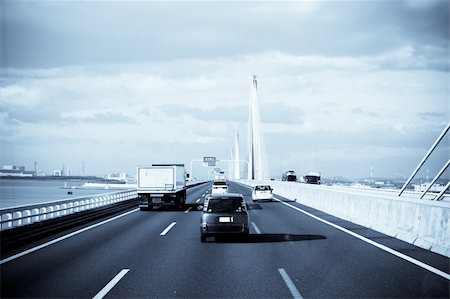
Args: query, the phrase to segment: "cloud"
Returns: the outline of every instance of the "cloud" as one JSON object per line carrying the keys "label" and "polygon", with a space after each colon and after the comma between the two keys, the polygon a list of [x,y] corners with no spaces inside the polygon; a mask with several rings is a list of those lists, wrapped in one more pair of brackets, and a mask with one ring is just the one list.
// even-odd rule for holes
{"label": "cloud", "polygon": [[[90,2],[81,4],[77,2],[28,2],[6,1],[4,5],[3,45],[4,51],[2,66],[15,67],[55,67],[63,65],[110,64],[119,62],[126,64],[147,62],[194,59],[207,59],[251,55],[272,50],[300,56],[355,57],[363,56],[382,55],[408,45],[417,50],[419,55],[429,59],[432,53],[440,56],[435,59],[445,61],[448,36],[448,1],[435,1],[422,7],[415,2],[356,1],[350,2],[321,2],[317,1],[273,3],[243,2],[219,3],[195,2],[135,2],[131,3],[115,2]],[[102,18],[98,18],[98,11],[102,11]]]}
{"label": "cloud", "polygon": [[[434,1],[428,4],[407,1],[299,2],[237,2],[217,3],[195,2],[134,2],[126,5],[122,2],[51,2],[5,1],[3,7],[1,72],[0,79],[0,135],[2,142],[1,165],[13,159],[30,163],[37,159],[48,164],[48,168],[59,167],[66,160],[75,165],[90,159],[91,168],[103,171],[114,166],[133,171],[137,163],[170,160],[186,161],[206,155],[228,157],[235,131],[239,131],[243,149],[246,137],[249,96],[252,73],[258,76],[258,96],[265,137],[273,169],[280,168],[280,162],[289,165],[302,163],[335,174],[357,173],[375,160],[390,171],[396,165],[398,173],[415,163],[415,153],[427,148],[434,132],[438,135],[448,117],[448,19],[448,1]],[[353,155],[359,163],[351,163]],[[134,154],[123,157],[124,151]]]}

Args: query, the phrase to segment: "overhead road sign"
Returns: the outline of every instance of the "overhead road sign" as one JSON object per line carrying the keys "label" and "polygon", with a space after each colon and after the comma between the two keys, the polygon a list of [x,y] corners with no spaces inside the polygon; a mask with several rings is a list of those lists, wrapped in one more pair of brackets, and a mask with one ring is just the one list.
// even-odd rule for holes
{"label": "overhead road sign", "polygon": [[204,166],[216,166],[216,157],[205,157],[204,156],[203,161]]}

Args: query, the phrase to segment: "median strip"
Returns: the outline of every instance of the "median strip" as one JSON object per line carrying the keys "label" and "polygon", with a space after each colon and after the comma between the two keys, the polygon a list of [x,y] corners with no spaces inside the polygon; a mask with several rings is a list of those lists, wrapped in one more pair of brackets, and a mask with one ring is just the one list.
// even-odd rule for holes
{"label": "median strip", "polygon": [[301,299],[303,298],[298,290],[292,281],[287,273],[284,268],[283,268],[278,269],[278,270],[281,276],[291,293],[294,299]]}
{"label": "median strip", "polygon": [[126,275],[130,269],[122,269],[104,288],[96,295],[92,298],[95,299],[100,299],[104,298],[107,293]]}
{"label": "median strip", "polygon": [[163,232],[162,231],[160,235],[163,236],[165,236],[170,230],[171,229],[176,225],[176,222],[172,222]]}

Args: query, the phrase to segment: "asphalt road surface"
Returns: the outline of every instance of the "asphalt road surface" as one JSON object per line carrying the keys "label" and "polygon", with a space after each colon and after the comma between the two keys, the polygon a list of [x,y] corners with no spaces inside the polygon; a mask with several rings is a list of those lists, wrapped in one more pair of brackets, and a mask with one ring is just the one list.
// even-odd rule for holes
{"label": "asphalt road surface", "polygon": [[135,209],[91,227],[86,227],[81,231],[73,230],[70,235],[59,235],[55,242],[36,248],[39,244],[31,244],[10,257],[5,257],[0,261],[1,273],[1,298],[19,297],[24,298],[145,298],[293,298],[310,297],[393,298],[430,297],[449,298],[449,258],[419,248],[368,229],[301,205],[288,199],[275,196],[276,201],[252,203],[250,189],[236,183],[230,183],[229,191],[243,194],[250,208],[250,236],[246,238],[210,238],[207,243],[200,243],[200,212],[196,208],[210,191],[211,183],[188,189],[188,205],[185,210],[140,211]]}

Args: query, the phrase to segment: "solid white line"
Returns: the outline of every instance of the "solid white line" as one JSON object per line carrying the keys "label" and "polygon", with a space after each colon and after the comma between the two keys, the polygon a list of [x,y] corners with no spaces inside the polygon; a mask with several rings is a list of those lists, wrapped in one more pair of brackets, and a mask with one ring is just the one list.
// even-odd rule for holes
{"label": "solid white line", "polygon": [[176,222],[173,222],[159,235],[163,236],[167,234],[170,230],[172,227],[176,225]]}
{"label": "solid white line", "polygon": [[254,222],[251,222],[251,223],[257,234],[261,234],[261,232]]}
{"label": "solid white line", "polygon": [[186,213],[188,213],[192,208],[193,207],[189,207],[185,212]]}
{"label": "solid white line", "polygon": [[403,259],[438,275],[450,281],[450,274],[449,274],[424,263],[404,254],[401,253],[386,246],[373,241],[367,238],[353,232],[340,226],[323,219],[290,204],[286,203],[279,199],[274,197],[274,199],[285,205],[313,218],[324,223],[353,236],[374,246],[387,252]]}
{"label": "solid white line", "polygon": [[0,260],[0,265],[16,259],[46,247],[59,242],[66,239],[81,233],[96,227],[102,225],[120,218],[135,212],[140,210],[139,209],[135,209],[125,213],[106,220],[90,226],[71,233],[58,238],[30,249],[2,260]]}
{"label": "solid white line", "polygon": [[97,294],[92,298],[94,299],[102,299],[118,282],[127,274],[130,269],[122,269],[104,288]]}
{"label": "solid white line", "polygon": [[196,202],[196,203],[200,202],[201,199],[199,198]]}
{"label": "solid white line", "polygon": [[294,284],[287,273],[284,268],[277,269],[290,291],[293,297],[297,299],[301,299],[303,298]]}

